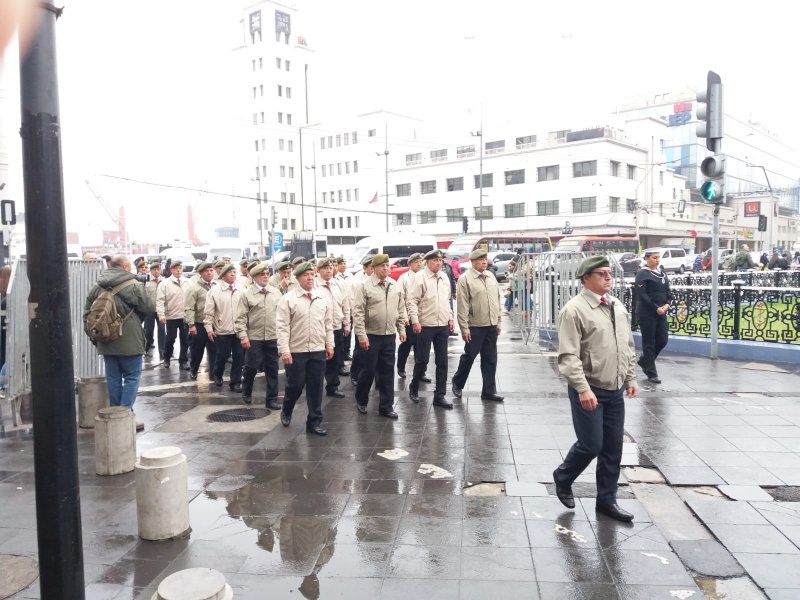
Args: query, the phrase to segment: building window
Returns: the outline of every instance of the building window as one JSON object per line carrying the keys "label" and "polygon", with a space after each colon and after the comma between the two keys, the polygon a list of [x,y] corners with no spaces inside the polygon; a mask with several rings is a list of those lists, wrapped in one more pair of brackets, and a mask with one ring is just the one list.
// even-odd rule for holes
{"label": "building window", "polygon": [[368,131],[368,137],[375,137],[376,135],[376,131],[375,129],[371,129],[369,130]]}
{"label": "building window", "polygon": [[262,112],[260,112],[260,122],[263,124],[265,121],[265,114],[262,110]]}
{"label": "building window", "polygon": [[493,187],[493,173],[484,173],[482,176],[482,187],[481,184],[481,175],[474,175],[474,185],[475,189],[484,188],[489,188]]}
{"label": "building window", "polygon": [[542,216],[555,215],[559,214],[559,200],[548,200],[546,201],[537,201],[537,216]]}
{"label": "building window", "polygon": [[459,208],[457,209],[446,209],[446,214],[447,222],[461,222],[464,216],[464,208]]}
{"label": "building window", "polygon": [[289,113],[287,113],[287,125],[292,125],[292,115]]}
{"label": "building window", "polygon": [[266,165],[262,165],[262,176],[265,177],[267,176],[267,169]]}
{"label": "building window", "polygon": [[521,184],[525,183],[525,172],[524,168],[519,170],[511,170],[505,172],[505,185],[512,185]]}
{"label": "building window", "polygon": [[323,164],[322,167],[322,177],[326,177],[327,170],[326,165]]}
{"label": "building window", "polygon": [[344,228],[344,219],[343,217],[339,217],[339,229]]}
{"label": "building window", "polygon": [[293,152],[293,142],[292,140],[288,140],[287,143],[287,148],[289,152]]}
{"label": "building window", "polygon": [[572,213],[587,213],[596,212],[596,197],[583,197],[579,198],[572,198]]}
{"label": "building window", "polygon": [[340,203],[343,201],[343,197],[342,190],[338,190],[337,192],[338,202]]}
{"label": "building window", "polygon": [[253,93],[253,98],[257,98],[257,87],[255,86],[254,85],[252,89]]}
{"label": "building window", "polygon": [[535,147],[536,145],[537,139],[535,135],[527,135],[529,136],[516,137],[516,149],[521,150],[527,148]]}
{"label": "building window", "polygon": [[347,161],[345,163],[345,174],[349,174],[350,172],[350,163],[351,162]]}
{"label": "building window", "polygon": [[456,191],[460,191],[464,189],[463,177],[459,177],[455,178],[449,178],[446,180],[447,186],[447,191],[449,192]]}
{"label": "building window", "polygon": [[620,197],[609,197],[609,212],[615,213],[620,212]]}
{"label": "building window", "polygon": [[[289,203],[291,204],[295,204],[296,200],[296,196],[295,193],[290,193],[289,196]],[[294,225],[292,225],[292,228],[294,228]]]}
{"label": "building window", "polygon": [[283,139],[279,139],[279,151],[283,151],[284,149],[284,141]]}
{"label": "building window", "polygon": [[337,174],[340,175],[342,174],[342,163],[337,163]]}
{"label": "building window", "polygon": [[492,154],[504,152],[505,146],[505,140],[500,140],[498,141],[487,142],[485,145],[485,150],[487,154]]}
{"label": "building window", "polygon": [[285,177],[286,175],[286,171],[285,166],[281,165],[280,168],[280,177]]}
{"label": "building window", "polygon": [[282,221],[282,229],[285,230],[287,229],[288,223],[287,219],[283,218]]}
{"label": "building window", "polygon": [[635,180],[636,178],[636,166],[632,165],[627,165],[628,179],[631,180]]}
{"label": "building window", "polygon": [[352,218],[353,217],[349,216],[347,218],[347,226],[348,228],[352,228]]}
{"label": "building window", "polygon": [[285,69],[287,72],[290,71],[290,60],[286,59],[288,60],[285,60]]}
{"label": "building window", "polygon": [[335,137],[336,141],[336,146],[339,147],[341,146],[341,135],[339,134],[338,133]]}
{"label": "building window", "polygon": [[327,203],[327,192],[323,192],[322,195],[323,204]]}
{"label": "building window", "polygon": [[294,168],[295,167],[291,166],[289,168],[289,178],[294,178]]}
{"label": "building window", "polygon": [[416,153],[412,154],[406,154],[406,166],[416,165],[421,163],[422,157],[421,153]]}
{"label": "building window", "polygon": [[[359,190],[357,187],[354,191],[354,201],[357,202],[359,201]],[[356,222],[356,226],[358,226],[357,220]]]}
{"label": "building window", "polygon": [[411,213],[398,213],[393,215],[392,219],[393,225],[397,226],[412,225]]}
{"label": "building window", "polygon": [[351,191],[352,190],[348,189],[346,191],[346,201],[349,202],[351,201]]}
{"label": "building window", "polygon": [[328,148],[333,148],[333,137],[334,136],[330,135],[328,137]]}
{"label": "building window", "polygon": [[286,203],[287,199],[287,193],[285,192],[281,192],[281,201],[282,203]]}
{"label": "building window", "polygon": [[321,136],[320,141],[321,145],[321,149],[324,150],[326,146],[325,145],[325,137],[323,136]]}
{"label": "building window", "polygon": [[457,158],[461,159],[462,158],[469,158],[475,155],[475,145],[470,145],[468,146],[457,147]]}
{"label": "building window", "polygon": [[493,219],[493,206],[484,206],[482,207],[474,207],[474,218],[480,220]]}
{"label": "building window", "polygon": [[573,177],[597,176],[597,160],[594,161],[585,161],[573,163]]}
{"label": "building window", "polygon": [[257,140],[255,140],[255,148],[258,153],[259,147],[259,141]]}
{"label": "building window", "polygon": [[276,57],[276,67],[277,69],[281,69],[282,63],[282,59],[278,57]]}
{"label": "building window", "polygon": [[256,71],[256,58],[252,59],[252,70],[255,71]]}
{"label": "building window", "polygon": [[328,225],[327,222],[328,222],[327,218],[323,218],[323,229],[328,229]]}
{"label": "building window", "polygon": [[279,84],[278,86],[277,84],[277,95],[280,97],[284,96],[283,95],[283,86]]}
{"label": "building window", "polygon": [[524,202],[520,203],[506,204],[504,206],[505,218],[514,218],[521,217],[525,216],[525,203]]}
{"label": "building window", "polygon": [[553,166],[538,167],[537,172],[537,181],[559,180],[559,165],[551,165]]}
{"label": "building window", "polygon": [[[358,132],[354,131],[352,133],[352,142],[353,144],[357,144],[357,133]],[[357,224],[356,226],[358,226]]]}
{"label": "building window", "polygon": [[418,214],[418,224],[431,224],[436,222],[436,210],[432,210],[428,211],[420,211]]}
{"label": "building window", "polygon": [[277,120],[279,124],[282,124],[283,122],[283,114],[282,112],[278,112],[277,115]]}
{"label": "building window", "polygon": [[355,227],[358,228],[360,224],[359,221],[359,217],[357,214],[355,217]]}
{"label": "building window", "polygon": [[396,184],[396,194],[398,197],[409,196],[411,195],[411,183],[406,183],[404,184]]}
{"label": "building window", "polygon": [[663,186],[664,184],[664,172],[662,171],[660,172],[659,173],[659,185]]}
{"label": "building window", "polygon": [[336,227],[336,222],[335,218],[331,218],[331,229],[335,229]]}
{"label": "building window", "polygon": [[349,133],[344,133],[343,135],[344,141],[344,145],[349,145]]}
{"label": "building window", "polygon": [[253,113],[253,124],[257,124],[258,122],[258,117],[257,113]]}
{"label": "building window", "polygon": [[431,180],[429,181],[424,181],[420,183],[420,194],[430,194],[436,192],[436,180]]}
{"label": "building window", "polygon": [[627,212],[631,213],[635,211],[636,209],[636,200],[631,198],[627,198],[629,199],[626,199],[626,208]]}
{"label": "building window", "polygon": [[611,161],[611,176],[618,177],[619,177],[619,171],[620,163],[616,161]]}
{"label": "building window", "polygon": [[291,219],[291,228],[292,230],[296,229],[296,221],[295,219]]}
{"label": "building window", "polygon": [[353,173],[358,173],[358,162],[359,161],[355,160],[353,162]]}
{"label": "building window", "polygon": [[432,162],[441,162],[447,160],[447,149],[441,150],[434,150],[430,152],[430,157]]}

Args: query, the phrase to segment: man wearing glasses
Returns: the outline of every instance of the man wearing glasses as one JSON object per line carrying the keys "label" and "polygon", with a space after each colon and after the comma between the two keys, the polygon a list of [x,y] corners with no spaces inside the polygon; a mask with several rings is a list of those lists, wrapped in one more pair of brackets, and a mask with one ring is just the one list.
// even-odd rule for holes
{"label": "man wearing glasses", "polygon": [[571,485],[593,460],[597,457],[596,478],[597,488],[596,511],[619,521],[631,521],[634,516],[617,505],[616,495],[622,457],[625,409],[623,391],[632,399],[638,392],[634,372],[635,350],[628,313],[622,303],[608,294],[612,284],[610,264],[606,256],[592,256],[582,262],[576,273],[583,286],[583,291],[568,302],[560,312],[558,321],[559,347],[558,361],[561,374],[567,379],[573,424],[578,439],[570,449],[564,461],[553,473],[557,497],[568,509],[575,506]]}

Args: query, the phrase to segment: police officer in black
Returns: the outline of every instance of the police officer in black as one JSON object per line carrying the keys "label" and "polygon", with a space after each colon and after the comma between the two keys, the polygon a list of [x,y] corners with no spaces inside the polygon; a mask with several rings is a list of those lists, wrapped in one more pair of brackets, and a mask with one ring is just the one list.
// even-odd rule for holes
{"label": "police officer in black", "polygon": [[645,250],[645,266],[638,271],[635,279],[636,313],[641,333],[642,347],[642,355],[637,362],[652,383],[661,383],[655,364],[656,359],[668,342],[668,326],[666,314],[673,297],[665,271],[660,265],[660,252],[656,250]]}

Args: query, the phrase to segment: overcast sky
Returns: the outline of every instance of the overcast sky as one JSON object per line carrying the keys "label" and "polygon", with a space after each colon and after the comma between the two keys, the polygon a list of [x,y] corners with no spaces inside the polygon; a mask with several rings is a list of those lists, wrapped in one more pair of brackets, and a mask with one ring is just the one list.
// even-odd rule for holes
{"label": "overcast sky", "polygon": [[[792,146],[798,134],[795,67],[797,8],[777,1],[745,2],[606,1],[534,2],[527,0],[297,0],[303,13],[292,33],[305,36],[316,55],[316,67],[309,73],[313,92],[325,92],[311,98],[311,121],[382,109],[393,110],[465,132],[477,129],[481,103],[485,133],[511,119],[535,130],[590,127],[608,122],[607,114],[628,97],[702,86],[708,68],[720,73],[726,86],[726,112],[761,122]],[[59,69],[68,224],[88,245],[100,229],[114,229],[82,180],[88,177],[113,208],[125,201],[133,239],[153,234],[160,237],[184,237],[186,203],[199,200],[199,193],[111,180],[102,174],[251,196],[255,193],[233,179],[236,135],[247,123],[230,99],[235,83],[230,65],[242,0],[80,0],[66,4],[58,29]],[[216,218],[207,199],[201,206],[198,225],[208,233]]]}

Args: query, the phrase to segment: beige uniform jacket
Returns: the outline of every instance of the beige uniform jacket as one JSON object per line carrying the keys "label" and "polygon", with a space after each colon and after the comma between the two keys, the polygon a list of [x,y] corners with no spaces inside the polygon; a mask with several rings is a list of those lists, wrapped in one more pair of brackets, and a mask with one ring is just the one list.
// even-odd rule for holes
{"label": "beige uniform jacket", "polygon": [[449,279],[443,272],[433,273],[426,267],[416,274],[410,285],[410,293],[407,303],[408,316],[412,324],[419,324],[424,327],[447,326],[454,316],[450,307],[451,285]]}
{"label": "beige uniform jacket", "polygon": [[157,303],[157,289],[160,282],[164,280],[164,277],[159,277],[158,280],[152,278],[148,278],[148,280],[145,284],[145,291],[148,297],[155,307]]}
{"label": "beige uniform jacket", "polygon": [[332,305],[332,326],[334,331],[340,330],[344,327],[350,328],[351,312],[351,299],[344,289],[343,285],[338,281],[333,278],[326,283],[320,276],[315,277],[315,285]]}
{"label": "beige uniform jacket", "polygon": [[399,284],[390,278],[386,279],[383,286],[374,274],[366,279],[357,287],[353,304],[353,312],[354,330],[360,342],[367,339],[367,334],[382,335],[405,334],[405,324],[407,317],[403,295]]}
{"label": "beige uniform jacket", "polygon": [[457,283],[457,320],[462,334],[467,333],[471,327],[479,327],[498,326],[500,318],[500,291],[494,274],[486,270],[481,274],[474,269],[469,269],[461,275]]}
{"label": "beige uniform jacket", "polygon": [[241,292],[235,315],[235,333],[239,339],[247,338],[256,341],[277,339],[276,317],[278,304],[282,295],[272,286],[266,285],[263,292],[260,286],[253,282],[245,291]]}
{"label": "beige uniform jacket", "polygon": [[185,286],[189,284],[181,277],[177,278],[171,276],[168,278],[162,278],[156,290],[156,311],[159,319],[173,320],[178,319],[183,320],[185,309]]}
{"label": "beige uniform jacket", "polygon": [[299,285],[295,277],[292,275],[289,276],[287,287],[285,288],[280,285],[281,277],[279,273],[276,273],[271,276],[269,280],[269,284],[278,289],[281,295],[285,295],[289,291],[298,287]]}
{"label": "beige uniform jacket", "polygon": [[212,286],[206,297],[206,302],[204,310],[204,325],[207,332],[212,330],[215,335],[233,335],[235,331],[234,319],[241,292],[234,283],[230,285],[221,280],[216,285]]}
{"label": "beige uniform jacket", "polygon": [[310,300],[306,292],[299,285],[282,296],[277,309],[277,329],[278,349],[280,354],[306,352],[324,351],[328,348],[334,349],[334,338],[332,326],[332,308],[329,302],[318,289],[312,287]]}
{"label": "beige uniform jacket", "polygon": [[[606,294],[608,305],[604,305],[590,292],[584,289],[580,294],[572,298],[560,311],[558,322],[559,345],[558,364],[561,373],[578,393],[586,392],[592,386],[607,390],[617,390],[624,386],[637,388],[634,372],[635,350],[628,312],[619,300]],[[612,309],[615,318],[612,322]]]}
{"label": "beige uniform jacket", "polygon": [[204,319],[204,312],[207,295],[212,286],[201,279],[200,279],[187,287],[185,297],[185,312],[184,319],[189,326],[193,326],[196,323],[202,323]]}
{"label": "beige uniform jacket", "polygon": [[406,311],[406,324],[409,324],[408,315],[408,300],[410,295],[411,285],[416,274],[416,273],[410,270],[402,274],[398,279],[398,283],[402,293]]}
{"label": "beige uniform jacket", "polygon": [[236,286],[243,292],[253,283],[251,278],[249,276],[239,275],[235,282]]}

